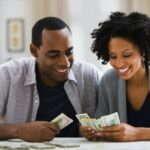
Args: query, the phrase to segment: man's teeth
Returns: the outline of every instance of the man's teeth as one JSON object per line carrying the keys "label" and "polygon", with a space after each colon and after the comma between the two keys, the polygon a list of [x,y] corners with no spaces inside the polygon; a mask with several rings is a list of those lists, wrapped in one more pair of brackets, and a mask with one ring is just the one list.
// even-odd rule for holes
{"label": "man's teeth", "polygon": [[126,72],[128,69],[129,68],[125,68],[123,69],[119,69],[119,72],[122,73]]}
{"label": "man's teeth", "polygon": [[67,69],[58,69],[57,71],[62,73],[67,71]]}

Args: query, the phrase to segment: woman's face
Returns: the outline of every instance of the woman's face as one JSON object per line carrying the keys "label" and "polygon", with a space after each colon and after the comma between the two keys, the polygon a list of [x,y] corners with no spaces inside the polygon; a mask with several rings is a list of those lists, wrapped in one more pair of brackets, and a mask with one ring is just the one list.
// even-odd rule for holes
{"label": "woman's face", "polygon": [[108,46],[109,52],[110,63],[114,69],[116,69],[119,75],[122,79],[127,80],[134,78],[137,75],[145,71],[145,68],[142,66],[144,66],[142,62],[143,56],[141,56],[139,49],[133,43],[128,41],[127,39],[118,37],[114,37],[116,38],[111,38],[111,39]]}

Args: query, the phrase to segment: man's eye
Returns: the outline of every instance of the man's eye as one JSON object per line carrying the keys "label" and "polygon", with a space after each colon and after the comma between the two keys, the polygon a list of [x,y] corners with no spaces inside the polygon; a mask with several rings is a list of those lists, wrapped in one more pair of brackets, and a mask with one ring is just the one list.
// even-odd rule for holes
{"label": "man's eye", "polygon": [[55,53],[48,53],[48,56],[51,57],[55,57],[59,54]]}

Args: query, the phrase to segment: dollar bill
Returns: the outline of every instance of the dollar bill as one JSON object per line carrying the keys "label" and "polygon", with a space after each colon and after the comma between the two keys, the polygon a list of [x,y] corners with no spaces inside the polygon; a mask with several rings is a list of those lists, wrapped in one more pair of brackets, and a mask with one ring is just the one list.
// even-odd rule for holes
{"label": "dollar bill", "polygon": [[41,145],[36,144],[38,143],[33,144],[32,142],[31,144],[29,143],[25,144],[21,144],[21,146],[29,148],[28,149],[28,150],[32,149],[33,150],[47,150],[56,148],[56,146],[52,145],[45,145],[44,143]]}
{"label": "dollar bill", "polygon": [[54,145],[46,146],[48,147],[42,146],[32,146],[31,144],[30,148],[32,148],[34,150],[45,150],[54,149],[56,147]]}
{"label": "dollar bill", "polygon": [[50,145],[63,148],[67,148],[80,147],[80,145],[78,144],[70,143],[66,143],[58,142],[60,143],[56,142],[44,142],[44,144],[49,145]]}
{"label": "dollar bill", "polygon": [[81,125],[86,126],[88,126],[92,128],[92,129],[97,131],[97,129],[98,131],[100,127],[99,126],[99,122],[98,124],[99,121],[98,120],[94,118],[90,118],[88,114],[86,113],[82,113],[84,114],[77,114],[76,116],[79,121],[81,124]]}
{"label": "dollar bill", "polygon": [[19,147],[5,146],[0,146],[0,150],[30,150],[29,147]]}
{"label": "dollar bill", "polygon": [[86,113],[82,113],[84,114],[77,114],[76,116],[79,121],[81,124],[81,125],[86,126],[88,125],[88,121],[87,123],[86,118],[87,120],[90,119],[89,115]]}
{"label": "dollar bill", "polygon": [[103,116],[102,117],[98,119],[92,118],[89,117],[88,114],[84,113],[85,114],[77,114],[76,116],[79,121],[81,124],[81,125],[85,126],[89,126],[90,127],[94,130],[97,131],[101,130],[102,127],[111,126],[117,125],[121,123],[120,122],[119,117],[117,112],[113,113],[109,115]]}
{"label": "dollar bill", "polygon": [[120,124],[120,122],[119,117],[117,112],[114,113],[109,115],[103,116],[100,118],[101,122],[101,126],[104,127],[108,126],[112,126]]}
{"label": "dollar bill", "polygon": [[59,115],[50,122],[52,122],[56,123],[59,127],[61,129],[62,129],[67,126],[73,122],[74,121],[63,113],[62,113]]}

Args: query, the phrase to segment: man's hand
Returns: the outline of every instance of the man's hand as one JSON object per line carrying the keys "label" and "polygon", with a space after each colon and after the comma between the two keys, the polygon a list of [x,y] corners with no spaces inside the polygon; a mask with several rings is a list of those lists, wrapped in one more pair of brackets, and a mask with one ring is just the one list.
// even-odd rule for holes
{"label": "man's hand", "polygon": [[55,123],[52,123],[44,121],[37,121],[33,122],[24,124],[21,124],[17,126],[16,137],[23,140],[30,142],[40,142],[52,140],[56,135],[57,134],[58,134],[60,129],[59,128]]}

